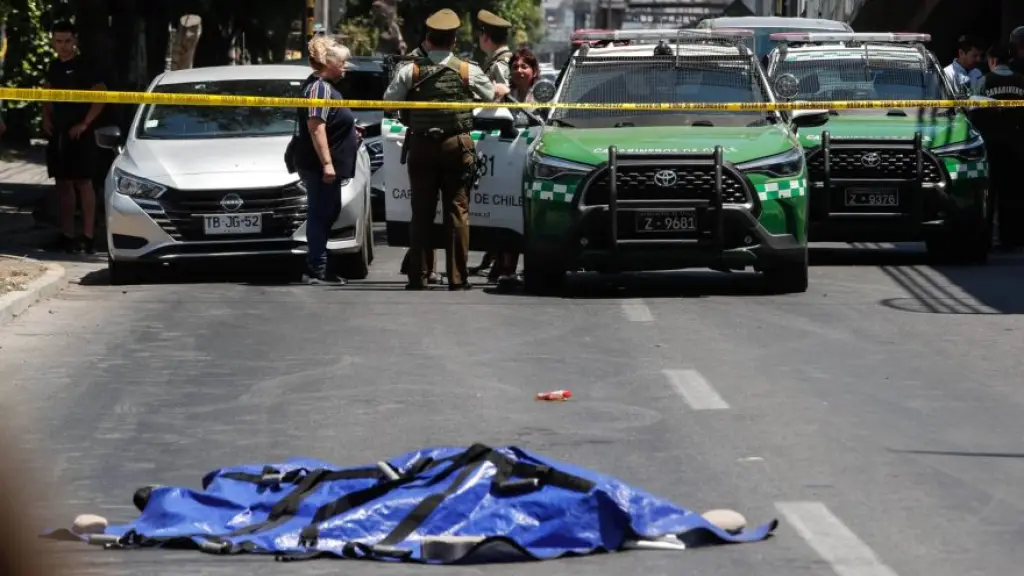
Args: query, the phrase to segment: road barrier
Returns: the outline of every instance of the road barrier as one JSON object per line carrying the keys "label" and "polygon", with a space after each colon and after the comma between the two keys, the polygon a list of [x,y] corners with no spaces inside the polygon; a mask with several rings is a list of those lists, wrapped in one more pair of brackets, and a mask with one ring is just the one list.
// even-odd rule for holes
{"label": "road barrier", "polygon": [[0,100],[120,104],[178,105],[241,107],[344,107],[352,109],[459,109],[502,108],[525,109],[552,108],[586,110],[649,111],[741,111],[745,112],[768,111],[920,108],[933,109],[958,107],[975,108],[1007,108],[1024,107],[1024,100],[886,100],[864,101],[805,101],[750,103],[555,103],[548,104],[532,103],[466,102],[452,103],[430,102],[395,102],[372,100],[316,100],[312,99],[206,94],[184,94],[176,93],[0,88]]}

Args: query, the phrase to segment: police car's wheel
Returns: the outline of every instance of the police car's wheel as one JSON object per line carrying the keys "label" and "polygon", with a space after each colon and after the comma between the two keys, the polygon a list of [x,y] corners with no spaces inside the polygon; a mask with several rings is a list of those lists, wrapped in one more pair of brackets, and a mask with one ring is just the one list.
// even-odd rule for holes
{"label": "police car's wheel", "polygon": [[538,295],[559,295],[564,287],[566,271],[564,265],[552,259],[542,257],[536,252],[527,252],[524,256],[523,287],[526,293]]}
{"label": "police car's wheel", "polygon": [[809,261],[807,252],[805,249],[802,258],[798,262],[788,261],[780,262],[764,269],[763,273],[768,293],[773,294],[780,294],[803,293],[807,291],[809,286]]}
{"label": "police car's wheel", "polygon": [[987,218],[980,217],[973,220],[953,222],[946,228],[926,239],[926,250],[939,264],[966,265],[987,265],[992,245],[992,235]]}

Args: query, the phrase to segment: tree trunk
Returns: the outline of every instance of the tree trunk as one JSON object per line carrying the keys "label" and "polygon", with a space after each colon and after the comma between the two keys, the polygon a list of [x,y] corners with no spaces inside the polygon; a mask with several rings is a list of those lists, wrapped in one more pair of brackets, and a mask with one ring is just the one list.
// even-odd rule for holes
{"label": "tree trunk", "polygon": [[192,69],[197,44],[202,33],[202,19],[197,15],[189,14],[181,17],[179,24],[172,41],[171,70]]}

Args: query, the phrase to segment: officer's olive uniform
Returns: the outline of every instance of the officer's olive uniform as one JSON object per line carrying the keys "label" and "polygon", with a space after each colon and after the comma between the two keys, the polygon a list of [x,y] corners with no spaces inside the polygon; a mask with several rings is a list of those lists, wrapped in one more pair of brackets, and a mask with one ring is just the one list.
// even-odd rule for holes
{"label": "officer's olive uniform", "polygon": [[[1024,160],[1024,152],[1020,140],[1021,131],[1024,127],[1024,111],[1017,108],[990,108],[977,110],[971,115],[986,141],[990,181],[990,223],[994,211],[998,213],[999,243],[1005,247],[1019,247],[1024,245],[1024,232],[1020,215],[1024,205],[1021,188],[1016,175],[1019,167]],[[1010,73],[1007,67],[1000,66],[984,76],[978,85],[979,95],[1002,100],[1024,100],[1024,75],[1016,72]]]}
{"label": "officer's olive uniform", "polygon": [[[427,253],[431,248],[430,235],[440,192],[445,232],[445,247],[450,290],[469,289],[467,264],[469,243],[469,187],[476,174],[475,148],[470,133],[472,126],[472,109],[410,109],[402,113],[407,128],[405,142],[410,183],[412,214],[408,289],[423,289],[426,285],[428,273],[425,264]],[[399,71],[385,95],[385,99],[427,102],[470,102],[475,94],[486,100],[493,98],[493,86],[479,69],[445,51],[444,57],[427,55]],[[431,15],[426,22],[428,29],[439,31],[456,31],[461,24],[457,15],[448,8]]]}

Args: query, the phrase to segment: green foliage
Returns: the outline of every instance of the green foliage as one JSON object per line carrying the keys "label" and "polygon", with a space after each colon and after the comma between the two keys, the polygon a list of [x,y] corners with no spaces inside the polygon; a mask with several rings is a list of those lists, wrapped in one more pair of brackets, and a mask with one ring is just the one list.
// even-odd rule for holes
{"label": "green foliage", "polygon": [[379,34],[370,16],[362,16],[346,18],[338,27],[337,31],[341,36],[345,44],[355,56],[368,56],[374,54]]}
{"label": "green foliage", "polygon": [[[9,87],[40,87],[45,77],[49,63],[55,55],[51,47],[48,29],[50,21],[50,2],[46,0],[0,0],[0,10],[5,10],[8,47],[4,62],[3,85]],[[39,103],[15,102],[7,101],[4,106],[8,110],[20,110],[11,116],[30,123],[32,132],[38,133],[40,118],[40,107]]]}

